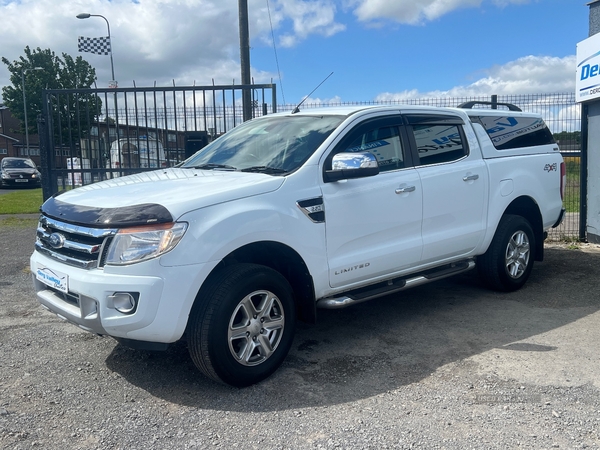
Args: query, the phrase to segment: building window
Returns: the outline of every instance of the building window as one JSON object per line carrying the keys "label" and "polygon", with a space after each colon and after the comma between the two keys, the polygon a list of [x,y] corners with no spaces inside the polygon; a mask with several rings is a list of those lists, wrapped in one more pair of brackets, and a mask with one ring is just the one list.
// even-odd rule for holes
{"label": "building window", "polygon": [[7,148],[0,148],[0,155],[7,155],[8,153]]}
{"label": "building window", "polygon": [[29,155],[32,156],[39,156],[40,154],[40,149],[38,148],[30,148],[29,151]]}
{"label": "building window", "polygon": [[172,133],[168,133],[167,136],[167,141],[170,142],[176,142],[177,140],[177,135]]}
{"label": "building window", "polygon": [[90,131],[90,135],[93,136],[97,136],[99,135],[99,131],[98,127],[94,126],[95,127],[91,127]]}

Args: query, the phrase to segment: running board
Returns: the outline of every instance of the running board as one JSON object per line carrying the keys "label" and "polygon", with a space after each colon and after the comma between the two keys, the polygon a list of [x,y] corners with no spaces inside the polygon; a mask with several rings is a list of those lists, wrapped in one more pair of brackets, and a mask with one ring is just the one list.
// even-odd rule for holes
{"label": "running board", "polygon": [[344,296],[340,297],[323,298],[317,301],[317,307],[321,309],[340,309],[407,289],[425,284],[468,271],[475,267],[475,261],[472,259],[446,265],[406,277],[397,278],[347,292]]}

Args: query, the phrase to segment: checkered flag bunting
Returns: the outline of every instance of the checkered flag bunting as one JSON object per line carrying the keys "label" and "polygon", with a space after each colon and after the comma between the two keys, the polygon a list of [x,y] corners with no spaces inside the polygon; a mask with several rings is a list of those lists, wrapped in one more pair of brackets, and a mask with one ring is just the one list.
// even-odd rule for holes
{"label": "checkered flag bunting", "polygon": [[78,52],[88,52],[96,54],[105,55],[109,55],[111,51],[111,46],[109,37],[90,38],[79,36],[78,39]]}

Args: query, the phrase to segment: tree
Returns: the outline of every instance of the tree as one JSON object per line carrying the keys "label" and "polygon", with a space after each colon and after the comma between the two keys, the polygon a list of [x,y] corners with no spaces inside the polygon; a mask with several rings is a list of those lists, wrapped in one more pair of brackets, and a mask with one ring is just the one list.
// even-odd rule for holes
{"label": "tree", "polygon": [[[21,127],[20,132],[25,133],[25,116],[23,100],[23,85],[25,86],[28,126],[28,133],[37,133],[37,124],[35,119],[42,110],[42,89],[65,89],[88,88],[96,82],[96,73],[94,68],[80,56],[75,59],[66,53],[62,53],[62,59],[51,50],[38,48],[32,51],[27,45],[24,50],[24,55],[12,62],[2,56],[2,61],[8,68],[12,85],[3,87],[2,92],[4,103],[11,109],[11,114],[21,120]],[[101,109],[101,99],[95,95],[85,94],[68,96],[68,101],[63,101],[60,107],[53,103],[51,113],[60,115],[62,127],[61,136],[64,143],[73,139],[66,139],[69,134],[65,129],[71,128],[79,128],[75,111],[83,110],[92,111],[93,120],[97,120],[98,113]]]}

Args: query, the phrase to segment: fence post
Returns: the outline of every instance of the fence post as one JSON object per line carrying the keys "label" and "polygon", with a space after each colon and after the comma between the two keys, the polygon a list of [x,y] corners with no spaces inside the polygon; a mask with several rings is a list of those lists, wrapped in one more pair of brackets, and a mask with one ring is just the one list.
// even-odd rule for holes
{"label": "fence post", "polygon": [[581,124],[580,175],[580,189],[579,196],[580,200],[579,217],[579,240],[583,242],[587,242],[586,230],[587,232],[587,195],[588,173],[588,139],[589,135],[588,124],[588,115],[589,113],[587,104],[581,104]]}
{"label": "fence post", "polygon": [[51,172],[49,169],[49,145],[48,138],[46,119],[40,114],[37,119],[39,141],[40,157],[42,180],[41,179],[43,200],[45,201],[52,196],[51,181]]}

